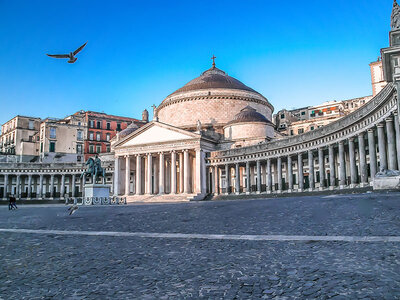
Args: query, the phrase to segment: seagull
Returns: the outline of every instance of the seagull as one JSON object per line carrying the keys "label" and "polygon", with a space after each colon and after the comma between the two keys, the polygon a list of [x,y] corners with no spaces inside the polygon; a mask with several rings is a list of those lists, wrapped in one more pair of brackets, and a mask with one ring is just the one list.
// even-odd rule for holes
{"label": "seagull", "polygon": [[73,63],[78,59],[74,56],[76,55],[86,46],[87,42],[81,46],[73,52],[71,52],[68,54],[46,54],[47,56],[55,58],[69,58],[68,64],[69,63]]}
{"label": "seagull", "polygon": [[69,212],[69,215],[72,215],[79,207],[75,204],[73,205],[68,208]]}

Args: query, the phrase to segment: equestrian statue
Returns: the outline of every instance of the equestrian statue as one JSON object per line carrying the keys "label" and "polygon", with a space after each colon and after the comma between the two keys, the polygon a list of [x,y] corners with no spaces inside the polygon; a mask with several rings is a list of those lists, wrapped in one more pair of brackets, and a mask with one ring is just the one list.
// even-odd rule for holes
{"label": "equestrian statue", "polygon": [[93,179],[93,183],[94,185],[97,181],[97,177],[101,175],[103,179],[103,184],[105,184],[105,178],[106,180],[105,173],[105,169],[101,167],[101,161],[97,154],[94,159],[91,157],[86,161],[85,165],[88,165],[87,170],[82,173],[80,177],[81,179],[85,176],[88,175],[92,177]]}

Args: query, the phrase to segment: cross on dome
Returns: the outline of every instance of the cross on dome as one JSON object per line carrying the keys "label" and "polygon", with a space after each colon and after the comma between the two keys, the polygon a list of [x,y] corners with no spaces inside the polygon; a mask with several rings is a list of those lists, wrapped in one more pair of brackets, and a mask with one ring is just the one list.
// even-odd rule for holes
{"label": "cross on dome", "polygon": [[215,60],[216,58],[214,54],[211,59],[213,60],[213,64],[212,65],[214,69],[215,67]]}

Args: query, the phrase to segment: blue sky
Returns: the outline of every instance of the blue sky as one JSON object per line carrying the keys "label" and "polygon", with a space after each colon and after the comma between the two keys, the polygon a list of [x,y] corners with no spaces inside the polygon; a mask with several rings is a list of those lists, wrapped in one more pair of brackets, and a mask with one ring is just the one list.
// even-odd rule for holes
{"label": "blue sky", "polygon": [[[325,1],[317,0],[291,1],[254,0],[150,1],[34,1],[0,0],[0,123],[4,123],[17,114],[44,117],[64,117],[81,109],[140,118],[144,107],[151,111],[151,105],[160,103],[164,98],[211,66],[211,55],[216,54],[216,66],[261,93],[275,106],[275,110],[319,104],[324,101],[352,98],[372,94],[369,63],[377,59],[380,49],[387,46],[392,0],[343,0]],[[68,64],[65,60],[49,58],[44,53],[60,53],[72,51],[85,42],[89,42],[74,64]]]}

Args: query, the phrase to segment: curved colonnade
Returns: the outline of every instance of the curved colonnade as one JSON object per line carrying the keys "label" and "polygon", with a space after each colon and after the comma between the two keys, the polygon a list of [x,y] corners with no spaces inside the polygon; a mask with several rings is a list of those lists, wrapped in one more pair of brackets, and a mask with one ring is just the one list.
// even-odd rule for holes
{"label": "curved colonnade", "polygon": [[390,82],[379,94],[358,110],[328,125],[304,134],[253,146],[222,151],[211,152],[207,160],[207,192],[215,194],[266,193],[277,193],[297,191],[301,192],[306,191],[363,187],[370,185],[375,174],[381,169],[400,170],[400,135],[399,120],[397,114],[397,100],[395,86]]}

